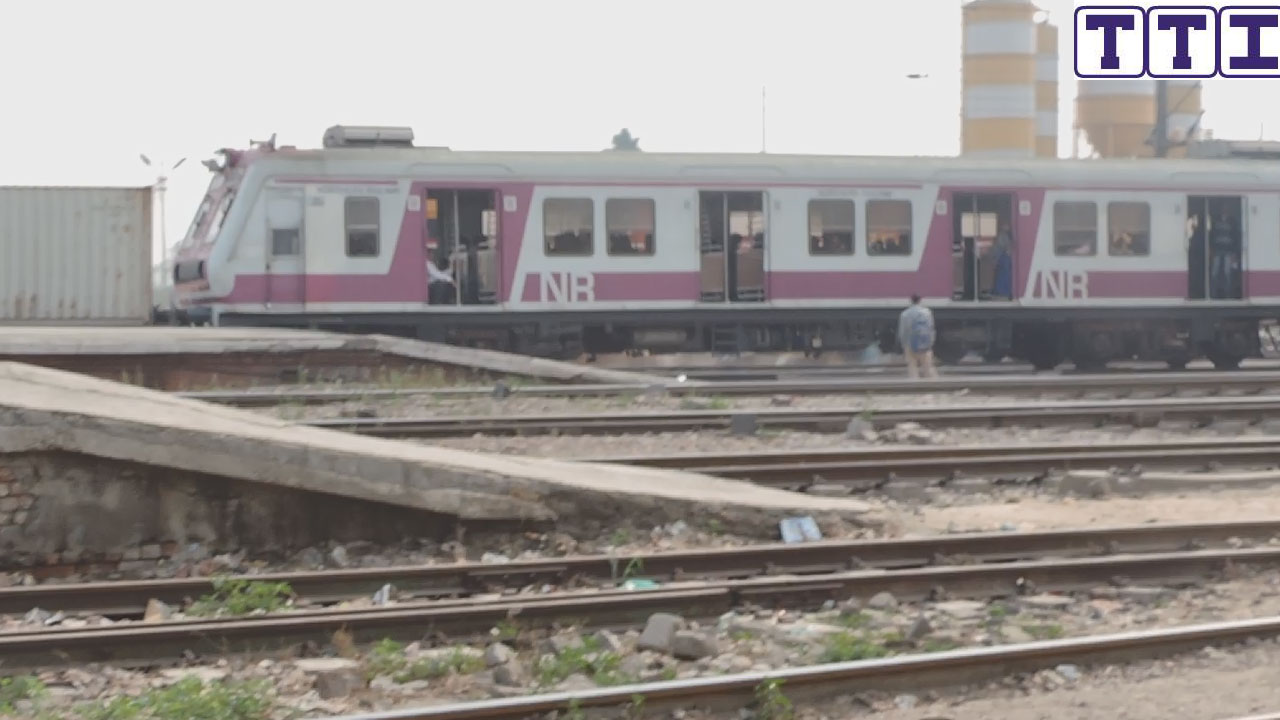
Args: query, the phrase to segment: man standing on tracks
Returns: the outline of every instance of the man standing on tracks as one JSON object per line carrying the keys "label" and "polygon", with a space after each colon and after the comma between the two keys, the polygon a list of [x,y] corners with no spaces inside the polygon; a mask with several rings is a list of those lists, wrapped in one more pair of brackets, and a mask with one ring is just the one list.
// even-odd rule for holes
{"label": "man standing on tracks", "polygon": [[906,359],[909,377],[916,378],[922,376],[931,378],[938,376],[934,367],[932,350],[935,339],[935,326],[931,311],[921,304],[921,297],[915,293],[911,298],[911,305],[901,313],[898,325],[898,337]]}

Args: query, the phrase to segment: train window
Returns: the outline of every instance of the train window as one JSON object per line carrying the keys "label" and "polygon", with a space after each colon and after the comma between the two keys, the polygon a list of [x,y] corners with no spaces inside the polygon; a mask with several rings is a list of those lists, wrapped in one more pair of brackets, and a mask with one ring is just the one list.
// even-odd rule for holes
{"label": "train window", "polygon": [[544,246],[545,254],[551,256],[589,256],[593,254],[594,205],[592,199],[578,198],[547,198],[543,204]]}
{"label": "train window", "polygon": [[1089,256],[1096,255],[1097,247],[1098,221],[1097,205],[1092,202],[1059,201],[1054,204],[1054,240],[1055,254],[1061,256]]}
{"label": "train window", "polygon": [[1109,254],[1115,256],[1145,256],[1150,254],[1150,205],[1144,202],[1113,202],[1108,204],[1108,224]]}
{"label": "train window", "polygon": [[380,200],[376,197],[346,197],[345,204],[346,254],[350,257],[376,257],[379,253],[380,221]]}
{"label": "train window", "polygon": [[808,209],[809,255],[850,255],[854,253],[855,206],[853,200],[823,199],[809,200]]}
{"label": "train window", "polygon": [[271,255],[275,257],[299,255],[299,231],[296,227],[286,229],[272,229],[272,242]]}
{"label": "train window", "polygon": [[907,200],[868,200],[866,207],[866,227],[868,255],[910,255],[912,251],[912,203]]}
{"label": "train window", "polygon": [[655,251],[656,204],[653,199],[633,198],[615,198],[606,200],[607,254],[612,255],[653,255]]}

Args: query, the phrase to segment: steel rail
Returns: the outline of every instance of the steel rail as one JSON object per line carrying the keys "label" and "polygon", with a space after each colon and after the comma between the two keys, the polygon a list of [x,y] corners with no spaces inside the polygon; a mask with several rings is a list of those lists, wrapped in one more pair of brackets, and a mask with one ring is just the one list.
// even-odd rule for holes
{"label": "steel rail", "polygon": [[[892,378],[709,382],[693,381],[651,385],[645,384],[516,385],[509,388],[512,396],[564,397],[613,396],[651,392],[678,396],[697,395],[751,396],[781,394],[800,395],[854,393],[900,393],[909,394],[965,391],[992,394],[1105,391],[1129,393],[1136,391],[1152,392],[1207,391],[1227,388],[1240,391],[1267,391],[1280,384],[1280,370],[1262,370],[1245,372],[1183,372],[1022,376],[986,375],[944,376],[926,381],[898,377]],[[239,391],[218,390],[174,393],[181,397],[241,406],[270,406],[288,403],[307,404],[374,400],[419,395],[447,398],[487,396],[493,394],[494,386],[390,389],[386,388],[303,390],[279,389]]]}
{"label": "steel rail", "polygon": [[[830,573],[863,568],[900,569],[932,565],[1003,562],[1060,557],[1084,557],[1123,553],[1155,553],[1223,545],[1229,540],[1265,542],[1280,535],[1280,520],[1121,526],[1019,533],[972,533],[900,539],[834,540],[795,544],[776,543],[743,547],[552,558],[499,564],[463,563],[314,572],[288,572],[240,575],[243,579],[287,583],[298,596],[315,605],[369,596],[386,584],[392,584],[399,593],[426,598],[462,597],[533,585],[575,586],[582,583],[615,584],[631,578],[668,582]],[[175,605],[213,591],[211,578],[174,579],[21,586],[0,589],[0,613],[19,614],[36,607],[51,611],[87,612],[114,617],[140,617],[151,598]]]}
{"label": "steel rail", "polygon": [[577,435],[642,432],[675,432],[730,429],[738,417],[751,417],[757,427],[825,432],[844,432],[851,418],[861,417],[877,430],[905,422],[944,427],[1121,422],[1137,425],[1152,425],[1163,419],[1177,419],[1208,423],[1218,419],[1243,417],[1260,418],[1280,412],[1280,396],[1228,398],[1184,398],[1153,400],[1123,400],[996,405],[983,404],[943,407],[899,407],[877,408],[851,407],[814,409],[765,409],[718,411],[642,412],[500,416],[495,415],[407,418],[330,418],[306,421],[301,424],[374,436],[423,438],[466,437],[476,434],[531,435],[554,433]]}
{"label": "steel rail", "polygon": [[892,462],[907,459],[943,458],[951,459],[979,458],[1058,452],[1075,448],[1104,448],[1121,451],[1199,450],[1206,453],[1243,448],[1272,448],[1280,443],[1280,436],[1243,436],[1230,438],[1201,438],[1171,441],[1165,440],[1082,445],[1055,443],[1035,443],[1008,445],[947,445],[871,446],[852,449],[811,449],[737,453],[685,453],[666,455],[600,456],[577,458],[580,462],[610,463],[691,470],[709,467],[740,465],[792,465],[806,463],[830,463],[864,461]]}
{"label": "steel rail", "polygon": [[[787,698],[812,700],[874,690],[882,691],[939,689],[990,681],[1018,672],[1034,672],[1066,663],[1087,666],[1163,658],[1208,646],[1234,645],[1256,638],[1280,637],[1280,617],[1261,618],[988,647],[981,647],[760,672],[490,700],[342,716],[328,720],[513,720],[566,709],[616,708],[631,705],[637,696],[643,697],[646,712],[678,707],[742,708],[751,702],[757,689],[767,681],[777,681]],[[1259,716],[1259,720],[1278,716]]]}
{"label": "steel rail", "polygon": [[1185,470],[1211,461],[1230,464],[1275,466],[1280,463],[1280,440],[1264,437],[1263,442],[1250,445],[1227,443],[1215,447],[1202,443],[1127,446],[1123,444],[1082,444],[1030,447],[1013,446],[985,453],[981,452],[948,454],[945,447],[935,453],[893,458],[873,457],[866,459],[851,456],[829,460],[806,459],[792,462],[764,455],[745,455],[730,464],[707,463],[691,460],[687,468],[678,461],[663,465],[781,488],[794,488],[816,483],[841,483],[879,487],[895,482],[941,482],[966,476],[995,476],[996,480],[1024,477],[1038,478],[1056,470],[1070,470],[1128,468]]}
{"label": "steel rail", "polygon": [[193,620],[122,624],[86,629],[61,628],[0,633],[0,657],[5,658],[5,670],[42,668],[70,663],[105,662],[132,665],[179,658],[187,654],[254,652],[311,641],[324,645],[337,630],[346,630],[357,643],[383,638],[418,639],[423,637],[478,638],[503,621],[514,621],[526,629],[568,625],[617,628],[634,627],[654,612],[671,612],[697,618],[713,618],[742,605],[811,609],[827,601],[888,591],[905,600],[929,597],[941,589],[950,597],[1002,597],[1020,594],[1033,587],[1037,591],[1080,591],[1122,575],[1130,581],[1172,585],[1191,584],[1231,566],[1280,564],[1280,547],[1246,549],[1206,550],[1097,558],[1078,558],[889,570],[876,569],[816,575],[719,580],[694,586],[646,591],[611,590],[537,597],[511,596],[484,603],[467,600],[408,604],[376,609],[306,611],[222,620]]}

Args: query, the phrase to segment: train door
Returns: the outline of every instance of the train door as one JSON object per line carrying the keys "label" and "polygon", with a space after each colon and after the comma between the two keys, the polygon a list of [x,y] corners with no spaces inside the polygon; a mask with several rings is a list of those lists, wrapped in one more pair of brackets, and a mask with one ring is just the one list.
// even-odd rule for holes
{"label": "train door", "polygon": [[266,218],[264,257],[266,278],[264,304],[269,308],[273,305],[300,305],[305,302],[304,237],[305,192],[303,188],[270,188],[266,194]]}
{"label": "train door", "polygon": [[700,300],[706,302],[763,302],[766,298],[765,244],[767,232],[765,210],[765,194],[761,192],[704,192],[699,193]]}
{"label": "train door", "polygon": [[1244,198],[1239,196],[1187,196],[1186,238],[1188,278],[1188,298],[1192,300],[1230,300],[1244,298],[1244,240],[1246,236]]}
{"label": "train door", "polygon": [[428,276],[428,294],[430,304],[482,305],[496,303],[499,295],[499,225],[497,209],[499,193],[491,190],[429,189],[425,199],[425,242],[428,260],[436,267]]}
{"label": "train door", "polygon": [[952,199],[954,209],[952,245],[953,267],[953,301],[972,301],[1011,300],[1015,294],[1013,285],[1016,245],[1012,230],[1014,197],[1010,194],[954,193]]}

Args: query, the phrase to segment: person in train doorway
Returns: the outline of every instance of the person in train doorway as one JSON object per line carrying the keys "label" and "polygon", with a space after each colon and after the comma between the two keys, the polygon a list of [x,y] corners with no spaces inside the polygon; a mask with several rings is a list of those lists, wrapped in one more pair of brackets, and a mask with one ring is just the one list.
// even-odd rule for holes
{"label": "person in train doorway", "polygon": [[1002,223],[995,241],[995,267],[993,285],[990,293],[993,298],[1007,300],[1012,299],[1013,292],[1012,283],[1012,239],[1008,223]]}
{"label": "person in train doorway", "polygon": [[[428,255],[427,263],[428,281],[428,302],[432,305],[454,304],[456,300],[456,284],[452,275],[439,268]],[[447,270],[448,267],[448,258],[446,257],[441,260]]]}
{"label": "person in train doorway", "polygon": [[1210,272],[1210,297],[1214,299],[1224,299],[1230,296],[1232,268],[1232,258],[1234,246],[1234,229],[1225,214],[1219,214],[1214,220],[1210,236],[1211,267]]}
{"label": "person in train doorway", "polygon": [[898,325],[898,337],[903,349],[907,364],[909,377],[914,379],[922,376],[930,378],[937,377],[933,361],[933,347],[936,335],[933,316],[930,310],[921,304],[921,297],[914,293],[911,298],[911,305],[901,313]]}

